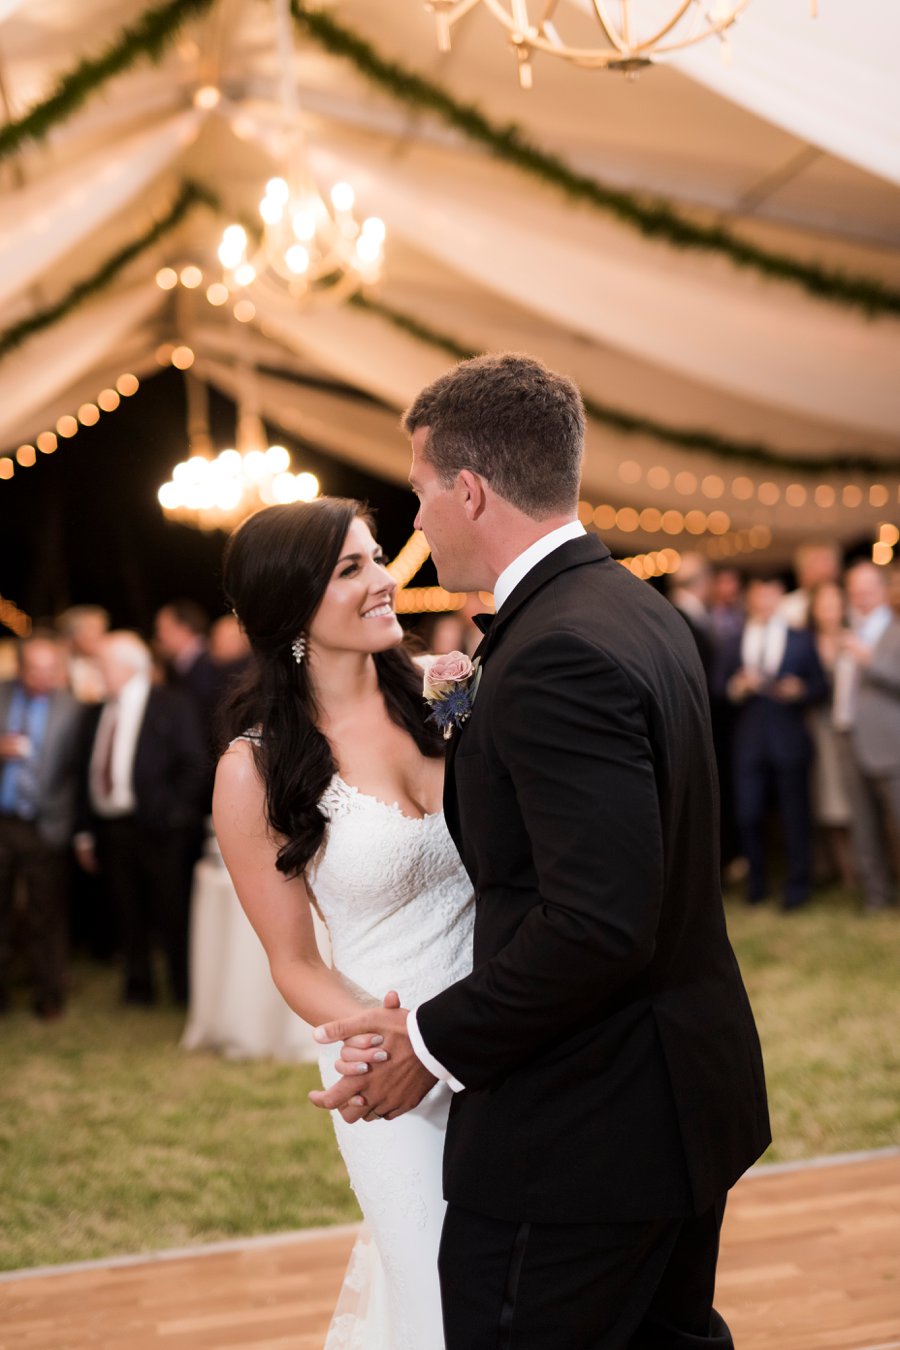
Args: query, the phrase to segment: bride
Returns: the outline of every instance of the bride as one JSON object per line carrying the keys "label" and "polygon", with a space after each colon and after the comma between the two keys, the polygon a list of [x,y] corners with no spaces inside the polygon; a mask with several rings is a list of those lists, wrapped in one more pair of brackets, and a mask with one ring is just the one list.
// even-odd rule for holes
{"label": "bride", "polygon": [[[242,905],[265,948],[275,983],[291,1008],[313,1026],[380,1005],[379,991],[394,990],[393,1006],[415,1007],[469,972],[474,911],[473,892],[441,816],[444,740],[425,719],[419,671],[405,650],[393,603],[395,588],[363,507],[355,501],[323,498],[311,503],[269,507],[249,518],[232,536],[225,552],[224,589],[253,646],[256,667],[230,707],[232,741],[218,763],[213,812],[218,842]],[[443,1142],[452,1091],[438,1081],[416,1110],[396,1120],[352,1128],[335,1112],[337,1138],[369,1233],[356,1246],[326,1342],[326,1350],[444,1350],[436,1258],[444,1211],[441,1184]],[[362,1085],[370,1062],[387,1057],[369,1037],[353,1048],[326,1047],[319,1062],[327,1088],[344,1072],[358,1072]],[[330,932],[333,969],[325,965],[316,947],[310,905],[315,905]]]}

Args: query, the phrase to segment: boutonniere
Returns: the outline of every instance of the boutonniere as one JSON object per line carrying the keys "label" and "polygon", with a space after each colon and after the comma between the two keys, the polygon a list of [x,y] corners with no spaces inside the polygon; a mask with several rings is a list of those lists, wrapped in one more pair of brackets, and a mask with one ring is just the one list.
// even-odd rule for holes
{"label": "boutonniere", "polygon": [[461,727],[470,716],[481,675],[480,658],[473,661],[458,650],[435,658],[426,672],[424,678],[423,695],[432,710],[427,720],[434,721],[441,730],[445,739],[449,739],[455,728]]}

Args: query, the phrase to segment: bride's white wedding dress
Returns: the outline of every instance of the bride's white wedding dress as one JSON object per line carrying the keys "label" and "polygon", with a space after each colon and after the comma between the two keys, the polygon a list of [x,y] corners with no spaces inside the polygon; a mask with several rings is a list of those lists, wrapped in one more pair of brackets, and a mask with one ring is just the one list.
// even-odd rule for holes
{"label": "bride's white wedding dress", "polygon": [[[336,774],[320,802],[329,822],[322,846],[307,869],[307,883],[331,937],[333,967],[379,1002],[389,989],[396,989],[404,1007],[414,1007],[471,971],[474,904],[472,889],[440,812],[419,819],[350,786]],[[438,1082],[417,1109],[393,1121],[346,1124],[338,1113],[333,1114],[338,1142],[366,1222],[366,1231],[355,1246],[324,1350],[444,1350],[436,1259],[444,1211],[441,1182],[443,1144],[451,1093],[447,1085]],[[323,1082],[329,1087],[338,1079],[334,1064],[341,1047],[327,1047],[320,1059]]]}

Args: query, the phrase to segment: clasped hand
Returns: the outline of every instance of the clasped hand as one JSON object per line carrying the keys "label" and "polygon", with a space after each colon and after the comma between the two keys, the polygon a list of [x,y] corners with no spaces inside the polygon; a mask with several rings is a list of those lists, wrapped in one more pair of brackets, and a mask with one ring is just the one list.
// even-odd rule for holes
{"label": "clasped hand", "polygon": [[383,1006],[316,1028],[313,1037],[321,1044],[344,1043],[335,1067],[342,1076],[332,1088],[309,1092],[309,1100],[320,1109],[339,1110],[346,1123],[396,1118],[417,1106],[437,1080],[422,1064],[413,1050],[406,1029],[408,1010],[401,1008],[399,996],[392,990],[385,998]]}

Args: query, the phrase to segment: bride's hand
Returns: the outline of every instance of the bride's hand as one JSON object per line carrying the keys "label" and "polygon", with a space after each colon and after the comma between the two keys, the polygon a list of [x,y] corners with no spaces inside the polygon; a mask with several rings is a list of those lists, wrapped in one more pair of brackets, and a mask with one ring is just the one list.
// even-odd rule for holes
{"label": "bride's hand", "polygon": [[[386,997],[384,1010],[373,1010],[316,1029],[314,1036],[319,1043],[351,1042],[360,1037],[370,1039],[374,1035],[381,1035],[393,1063],[388,1067],[379,1061],[372,1072],[368,1066],[343,1077],[327,1091],[314,1091],[309,1094],[310,1102],[323,1109],[338,1110],[349,1124],[360,1120],[387,1119],[401,1115],[417,1106],[436,1081],[415,1055],[406,1032],[407,1010],[400,1008],[397,996],[393,994]],[[359,1095],[361,1071],[367,1075],[365,1097]]]}
{"label": "bride's hand", "polygon": [[[335,1063],[335,1067],[342,1076],[367,1073],[369,1064],[385,1062],[390,1058],[389,1053],[383,1049],[384,1037],[379,1034],[360,1034],[345,1040],[340,1057]],[[383,1001],[383,1007],[389,1009],[397,1009],[401,1006],[399,995],[394,991],[390,991]]]}

